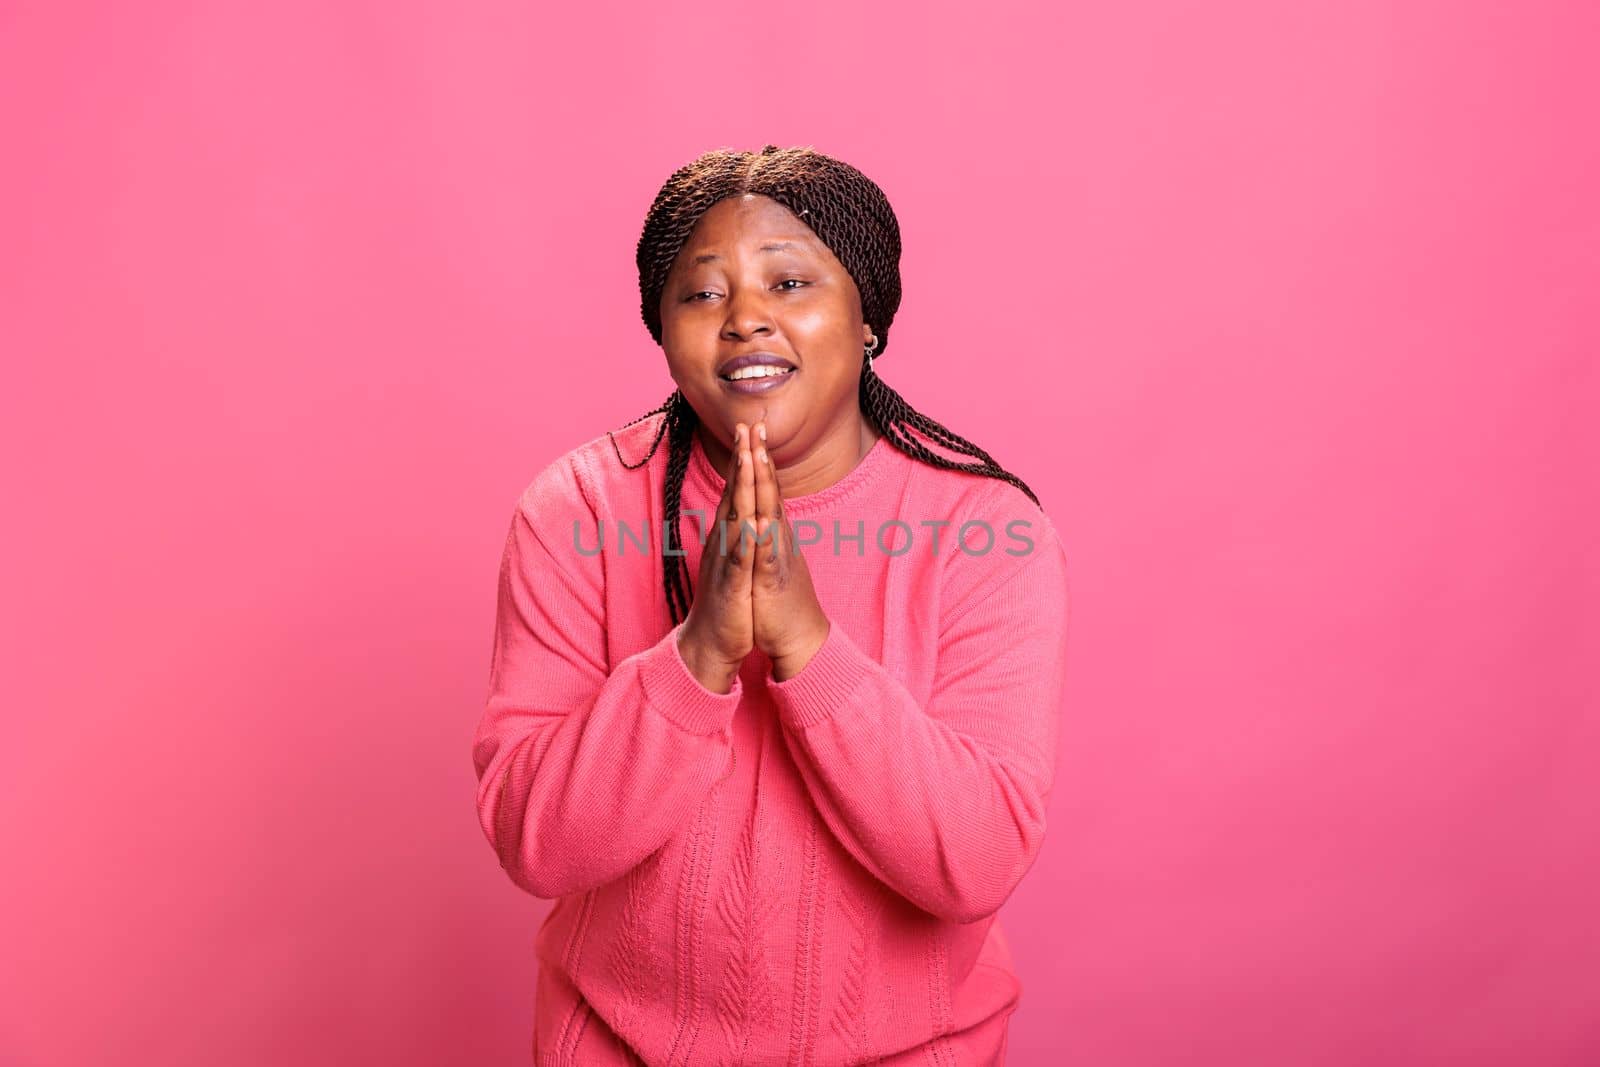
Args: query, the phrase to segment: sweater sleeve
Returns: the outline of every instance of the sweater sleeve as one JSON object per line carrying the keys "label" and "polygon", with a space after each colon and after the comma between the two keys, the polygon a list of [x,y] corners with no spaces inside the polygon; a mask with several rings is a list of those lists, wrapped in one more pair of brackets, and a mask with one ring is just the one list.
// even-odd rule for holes
{"label": "sweater sleeve", "polygon": [[737,678],[727,695],[708,690],[688,669],[677,646],[680,624],[652,646],[622,660],[608,671],[602,559],[552,551],[579,520],[596,529],[569,467],[541,477],[522,497],[510,524],[500,568],[488,697],[473,743],[479,822],[513,882],[541,899],[587,890],[615,879],[652,854],[696,809],[731,760],[731,722],[744,688]]}
{"label": "sweater sleeve", "polygon": [[997,912],[1030,867],[1043,839],[1064,685],[1068,589],[1064,548],[1048,524],[1034,551],[992,588],[980,588],[963,598],[942,621],[935,681],[927,704],[922,707],[900,681],[865,653],[834,620],[824,643],[800,672],[782,681],[766,678],[797,765],[820,815],[844,847],[877,878],[921,909],[950,921],[972,923]]}

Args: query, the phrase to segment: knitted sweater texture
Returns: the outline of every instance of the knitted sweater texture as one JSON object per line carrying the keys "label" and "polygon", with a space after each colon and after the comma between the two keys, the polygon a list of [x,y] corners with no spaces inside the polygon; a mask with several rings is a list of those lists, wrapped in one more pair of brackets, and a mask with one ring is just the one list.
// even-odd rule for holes
{"label": "knitted sweater texture", "polygon": [[[1065,550],[1051,522],[1020,490],[1000,480],[931,466],[879,439],[851,472],[829,488],[783,501],[831,629],[804,669],[780,682],[756,649],[727,695],[705,688],[684,664],[664,598],[660,552],[667,448],[630,471],[604,434],[572,450],[539,473],[515,503],[502,559],[487,702],[473,742],[479,823],[512,882],[535,896],[557,901],[538,931],[533,1056],[536,1065],[970,1065],[1003,1063],[1006,1029],[1022,993],[996,913],[1033,863],[1044,834],[1064,685],[1068,593]],[[689,575],[698,576],[704,531],[725,484],[696,440],[684,483],[682,535]],[[632,463],[647,453],[664,416],[658,414],[615,433],[616,447]]]}

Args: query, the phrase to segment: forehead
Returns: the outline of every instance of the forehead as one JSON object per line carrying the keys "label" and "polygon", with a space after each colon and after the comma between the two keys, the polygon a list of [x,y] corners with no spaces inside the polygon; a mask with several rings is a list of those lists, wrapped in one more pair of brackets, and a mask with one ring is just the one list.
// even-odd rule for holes
{"label": "forehead", "polygon": [[787,241],[795,246],[795,251],[823,254],[827,250],[813,230],[784,205],[768,197],[757,194],[743,194],[725,198],[704,212],[687,238],[680,253],[680,261],[689,261],[695,255],[733,249],[750,250],[750,246]]}

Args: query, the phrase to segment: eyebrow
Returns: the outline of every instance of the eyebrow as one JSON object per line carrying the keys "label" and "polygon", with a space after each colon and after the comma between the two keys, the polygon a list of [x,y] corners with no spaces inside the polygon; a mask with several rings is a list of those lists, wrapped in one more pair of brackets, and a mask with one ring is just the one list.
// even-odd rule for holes
{"label": "eyebrow", "polygon": [[[783,242],[760,246],[758,250],[764,252],[778,252],[790,250],[800,250],[800,246],[793,242]],[[704,253],[695,257],[691,263],[696,265],[717,260],[722,257],[716,253]]]}

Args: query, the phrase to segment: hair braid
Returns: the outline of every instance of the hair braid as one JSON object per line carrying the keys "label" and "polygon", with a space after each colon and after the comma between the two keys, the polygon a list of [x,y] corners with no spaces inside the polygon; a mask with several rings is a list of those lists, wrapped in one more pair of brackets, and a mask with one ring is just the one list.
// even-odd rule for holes
{"label": "hair braid", "polygon": [[[881,188],[854,167],[806,147],[785,148],[768,143],[758,153],[727,150],[710,151],[676,170],[658,192],[648,212],[636,249],[643,321],[657,344],[662,341],[661,296],[673,262],[703,213],[726,197],[753,193],[777,200],[808,225],[844,266],[860,292],[863,318],[878,339],[872,357],[881,359],[902,294],[899,267],[901,241],[898,220]],[[997,478],[1016,486],[1038,505],[1038,498],[1024,482],[1001,467],[987,452],[914,409],[878,376],[868,358],[862,369],[859,397],[862,413],[895,448],[930,465]],[[665,593],[674,626],[685,618],[693,595],[684,554],[671,552],[681,546],[681,496],[698,417],[680,390],[675,390],[661,405],[624,425],[631,425],[658,413],[667,415],[647,454],[635,464],[617,456],[630,469],[644,465],[656,452],[664,435],[668,438],[669,456],[663,491],[664,515],[677,517],[667,523],[662,548]],[[962,463],[938,454],[912,435],[913,431],[977,463]]]}
{"label": "hair braid", "polygon": [[[900,450],[934,466],[994,477],[1016,486],[1038,505],[1038,498],[1022,480],[1004,469],[985,451],[914,409],[876,374],[869,361],[863,369],[860,394],[862,410],[875,427]],[[933,452],[905,431],[908,427],[959,453],[976,457],[982,462],[972,464],[957,462]]]}
{"label": "hair braid", "polygon": [[[692,436],[699,420],[681,391],[675,390],[663,404],[626,424],[632,425],[652,415],[665,412],[666,416],[652,443],[650,451],[637,463],[629,463],[621,456],[612,431],[607,431],[619,459],[629,470],[645,464],[656,452],[664,432],[669,437],[669,457],[664,486],[664,515],[679,515],[681,508],[681,494],[691,450]],[[663,544],[664,584],[670,612],[675,624],[687,615],[691,589],[685,555],[668,550],[681,547],[681,532],[679,522],[665,523],[666,539]]]}

